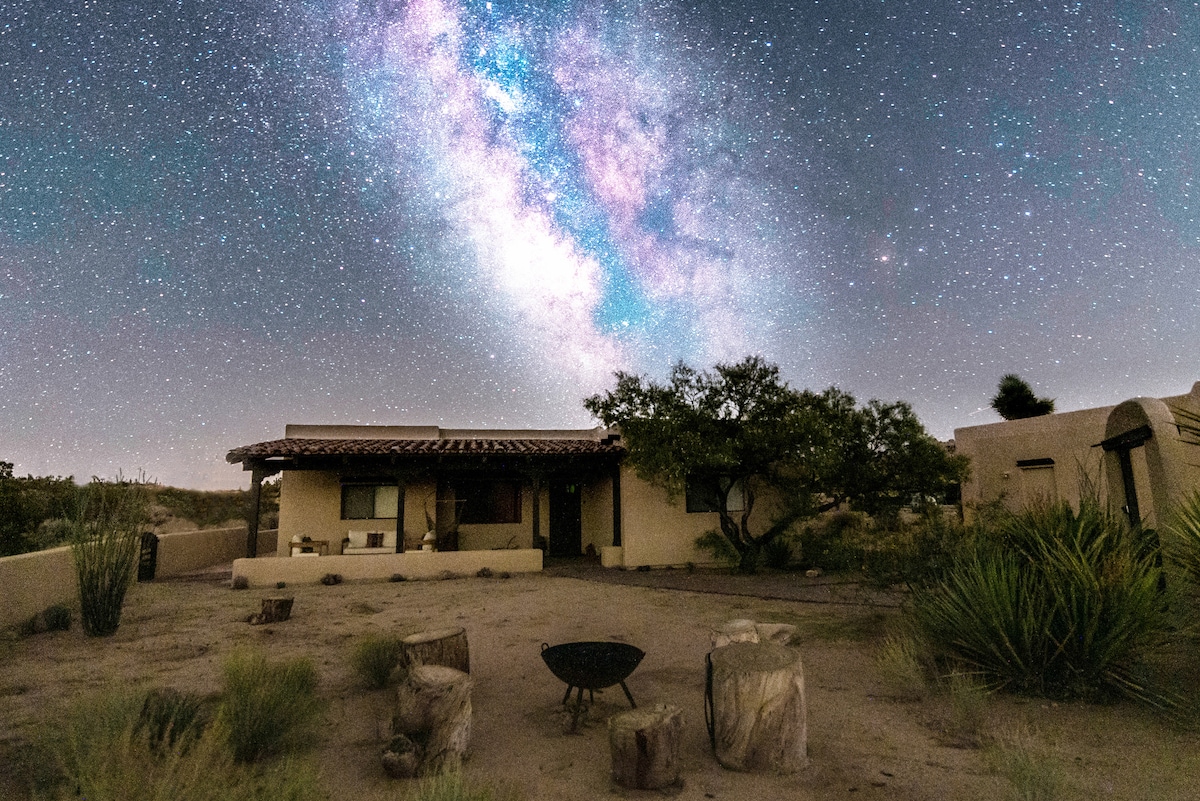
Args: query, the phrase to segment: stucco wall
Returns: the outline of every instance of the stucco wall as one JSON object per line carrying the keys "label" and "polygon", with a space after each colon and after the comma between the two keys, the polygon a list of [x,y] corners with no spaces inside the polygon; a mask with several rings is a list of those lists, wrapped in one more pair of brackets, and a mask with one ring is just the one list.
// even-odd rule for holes
{"label": "stucco wall", "polygon": [[[969,522],[980,505],[1000,500],[1007,508],[1018,509],[1047,497],[1077,505],[1085,494],[1096,497],[1117,509],[1126,503],[1117,456],[1097,446],[1107,439],[1146,422],[1153,431],[1152,439],[1128,452],[1142,519],[1149,525],[1159,525],[1171,504],[1189,492],[1200,490],[1200,448],[1193,437],[1179,434],[1174,415],[1180,410],[1200,412],[1200,381],[1186,394],[1157,399],[1133,399],[1122,404],[958,429],[954,432],[957,450],[971,459],[971,476],[963,487],[964,515]],[[1053,459],[1053,467],[1018,465],[1020,461]]]}
{"label": "stucco wall", "polygon": [[[0,589],[3,593],[0,603],[0,626],[16,625],[54,604],[78,605],[78,588],[71,549],[65,546],[36,552],[0,558]],[[200,530],[159,535],[156,569],[156,579],[163,579],[211,566],[228,563],[246,554],[246,531],[244,527]],[[260,553],[266,552],[275,540],[275,530],[262,530],[259,539]]]}
{"label": "stucco wall", "polygon": [[[957,429],[955,433],[956,450],[970,459],[971,475],[963,487],[964,518],[971,520],[980,506],[999,500],[1007,507],[1016,510],[1041,499],[1064,500],[1077,505],[1086,486],[1103,493],[1105,481],[1101,467],[1102,450],[1093,446],[1104,440],[1105,423],[1113,407],[1091,409]],[[1053,459],[1053,466],[1018,467],[1018,462]]]}
{"label": "stucco wall", "polygon": [[610,477],[604,477],[582,484],[583,490],[581,506],[581,533],[582,547],[585,553],[590,544],[598,555],[602,548],[613,544],[613,526],[612,483]]}
{"label": "stucco wall", "polygon": [[[710,553],[696,547],[695,540],[707,531],[719,528],[719,515],[715,513],[687,513],[682,496],[671,501],[665,490],[640,479],[632,469],[622,466],[621,482],[622,554],[622,567],[631,568],[642,566],[682,566],[688,564],[709,564],[714,560]],[[756,513],[753,518],[756,522],[760,516]]]}

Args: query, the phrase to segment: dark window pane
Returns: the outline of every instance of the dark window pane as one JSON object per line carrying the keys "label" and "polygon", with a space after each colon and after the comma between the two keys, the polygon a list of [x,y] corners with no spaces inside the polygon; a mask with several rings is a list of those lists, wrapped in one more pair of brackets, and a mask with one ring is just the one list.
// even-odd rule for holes
{"label": "dark window pane", "polygon": [[373,516],[375,504],[375,487],[368,485],[343,485],[342,490],[342,519],[369,519]]}

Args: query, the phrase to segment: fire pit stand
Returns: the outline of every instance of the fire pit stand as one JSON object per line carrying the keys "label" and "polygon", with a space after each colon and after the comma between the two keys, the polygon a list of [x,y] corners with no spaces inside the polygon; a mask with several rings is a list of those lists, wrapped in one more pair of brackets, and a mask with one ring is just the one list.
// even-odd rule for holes
{"label": "fire pit stand", "polygon": [[636,703],[624,680],[634,671],[644,656],[644,652],[632,645],[617,642],[585,641],[550,646],[546,643],[542,644],[542,658],[553,674],[567,685],[562,704],[567,705],[572,689],[577,689],[576,707],[572,723],[572,731],[576,730],[583,705],[583,689],[589,690],[589,700],[594,703],[594,691],[619,684],[632,708],[636,708]]}

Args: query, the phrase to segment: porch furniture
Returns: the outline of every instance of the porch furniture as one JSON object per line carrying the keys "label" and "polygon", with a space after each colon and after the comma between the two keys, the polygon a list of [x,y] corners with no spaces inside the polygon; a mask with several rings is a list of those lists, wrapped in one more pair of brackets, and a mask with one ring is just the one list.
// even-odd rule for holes
{"label": "porch furniture", "polygon": [[329,544],[327,540],[307,540],[296,542],[294,541],[290,543],[290,556],[305,556],[328,555],[329,551]]}
{"label": "porch furniture", "polygon": [[344,542],[342,551],[343,555],[362,555],[396,553],[396,531],[388,531],[350,530],[347,535],[347,541]]}

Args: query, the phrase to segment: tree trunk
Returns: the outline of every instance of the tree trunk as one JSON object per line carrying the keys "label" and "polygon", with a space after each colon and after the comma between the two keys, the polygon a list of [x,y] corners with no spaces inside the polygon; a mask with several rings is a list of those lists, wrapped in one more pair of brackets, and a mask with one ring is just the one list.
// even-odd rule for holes
{"label": "tree trunk", "polygon": [[803,668],[798,652],[778,644],[741,642],[715,649],[711,654],[712,722],[716,757],[723,766],[735,770],[792,773],[807,766],[806,723],[806,707]]}
{"label": "tree trunk", "polygon": [[396,712],[393,722],[393,745],[397,740],[396,735],[403,735],[416,745],[416,774],[427,775],[458,769],[469,745],[472,721],[471,690],[474,684],[467,674],[454,668],[437,665],[414,665],[405,682],[398,690]]}
{"label": "tree trunk", "polygon": [[294,597],[270,597],[262,599],[262,612],[256,615],[251,615],[248,621],[252,624],[267,624],[289,620]]}
{"label": "tree trunk", "polygon": [[405,637],[402,641],[402,653],[401,664],[407,666],[422,665],[439,665],[454,668],[465,673],[470,673],[469,646],[464,628],[457,627],[426,631]]}
{"label": "tree trunk", "polygon": [[682,734],[682,711],[677,707],[661,704],[649,709],[636,709],[613,716],[609,721],[609,739],[611,751],[613,779],[622,787],[633,789],[658,790],[679,783],[679,747]]}

